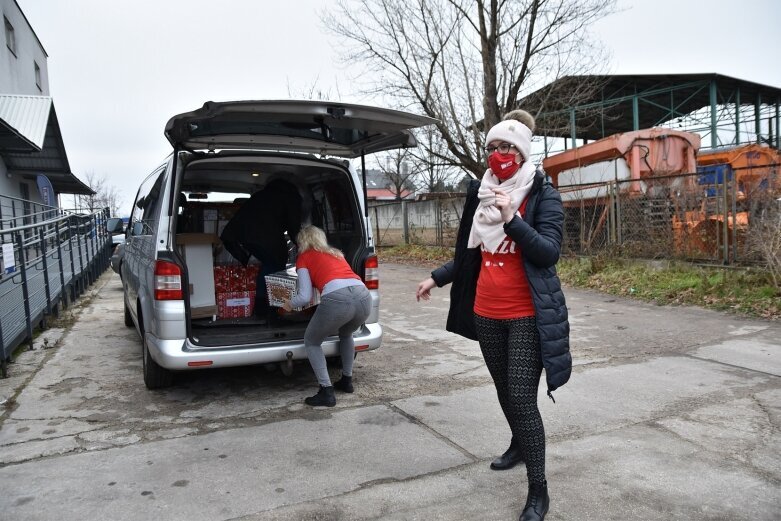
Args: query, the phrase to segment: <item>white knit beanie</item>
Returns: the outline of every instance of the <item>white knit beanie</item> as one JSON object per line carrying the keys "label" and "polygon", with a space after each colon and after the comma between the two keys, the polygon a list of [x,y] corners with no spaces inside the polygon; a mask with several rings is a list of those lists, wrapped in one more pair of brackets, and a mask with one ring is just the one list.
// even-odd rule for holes
{"label": "white knit beanie", "polygon": [[514,145],[521,154],[524,160],[528,161],[530,153],[532,133],[531,129],[522,123],[516,120],[504,120],[493,126],[488,132],[486,136],[485,143],[487,144],[493,141],[503,141]]}

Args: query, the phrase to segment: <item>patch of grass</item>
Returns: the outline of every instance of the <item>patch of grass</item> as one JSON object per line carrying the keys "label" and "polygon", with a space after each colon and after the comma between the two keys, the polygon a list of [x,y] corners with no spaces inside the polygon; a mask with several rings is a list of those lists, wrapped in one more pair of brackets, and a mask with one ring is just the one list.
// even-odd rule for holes
{"label": "patch of grass", "polygon": [[592,289],[611,294],[631,297],[660,304],[696,305],[712,309],[724,310],[776,320],[781,319],[781,288],[774,286],[770,274],[759,270],[738,270],[707,267],[685,264],[674,264],[659,266],[638,262],[630,262],[617,259],[589,258],[564,258],[558,265],[559,276],[565,284]]}
{"label": "patch of grass", "polygon": [[[769,273],[754,269],[748,270],[726,269],[679,263],[629,261],[605,255],[588,258],[562,258],[557,267],[561,281],[571,286],[592,289],[611,294],[634,298],[663,305],[695,305],[711,309],[722,310],[774,320],[781,320],[781,289],[775,286]],[[378,253],[380,261],[435,268],[453,257],[453,248],[431,247],[416,245],[403,245],[387,248],[381,248]]]}

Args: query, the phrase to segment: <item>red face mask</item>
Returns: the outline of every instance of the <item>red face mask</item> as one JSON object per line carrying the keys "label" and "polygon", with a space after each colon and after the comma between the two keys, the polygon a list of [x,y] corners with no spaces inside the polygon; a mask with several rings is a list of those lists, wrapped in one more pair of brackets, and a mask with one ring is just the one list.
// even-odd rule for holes
{"label": "red face mask", "polygon": [[514,175],[521,166],[515,160],[516,154],[508,152],[506,155],[495,151],[488,156],[488,163],[491,170],[500,181],[505,181]]}

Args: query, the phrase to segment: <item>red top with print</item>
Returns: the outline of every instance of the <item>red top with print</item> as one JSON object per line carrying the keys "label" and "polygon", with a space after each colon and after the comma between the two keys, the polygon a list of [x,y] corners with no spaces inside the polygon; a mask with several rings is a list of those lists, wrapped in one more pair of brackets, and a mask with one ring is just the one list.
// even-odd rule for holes
{"label": "red top with print", "polygon": [[361,280],[359,276],[355,274],[344,258],[335,256],[310,249],[300,254],[297,259],[296,264],[296,269],[306,268],[309,272],[312,285],[322,293],[324,286],[329,282],[336,279],[354,279]]}
{"label": "red top with print", "polygon": [[[480,316],[496,319],[508,319],[535,316],[535,310],[528,281],[523,264],[523,259],[520,249],[509,236],[505,237],[495,254],[482,249],[482,264],[477,284],[474,312]],[[521,217],[525,213],[526,199],[518,210]]]}

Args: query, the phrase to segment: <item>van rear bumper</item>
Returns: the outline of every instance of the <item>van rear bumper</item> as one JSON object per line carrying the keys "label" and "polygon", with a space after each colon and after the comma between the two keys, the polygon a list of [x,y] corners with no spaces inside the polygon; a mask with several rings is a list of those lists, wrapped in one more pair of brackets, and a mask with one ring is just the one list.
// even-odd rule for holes
{"label": "van rear bumper", "polygon": [[[191,343],[189,339],[163,340],[147,332],[146,339],[151,357],[162,367],[172,370],[187,370],[211,367],[227,367],[280,362],[288,360],[288,353],[292,353],[292,360],[308,359],[303,341],[255,344],[232,346],[224,346],[217,348],[202,348]],[[379,323],[364,324],[360,333],[354,336],[356,351],[365,351],[379,348],[382,340],[382,328]],[[338,337],[334,336],[328,338],[323,342],[322,347],[326,357],[339,355]],[[201,364],[189,365],[197,362]]]}

